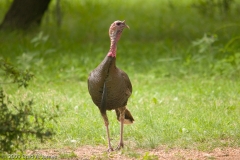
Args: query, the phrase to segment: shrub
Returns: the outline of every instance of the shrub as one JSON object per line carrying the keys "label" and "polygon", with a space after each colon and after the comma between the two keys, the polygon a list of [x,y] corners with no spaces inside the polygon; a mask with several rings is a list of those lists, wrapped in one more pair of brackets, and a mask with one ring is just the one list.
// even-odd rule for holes
{"label": "shrub", "polygon": [[[2,87],[0,89],[0,132],[0,153],[12,153],[18,151],[22,152],[26,149],[27,143],[30,140],[35,137],[43,142],[45,138],[50,138],[54,133],[53,129],[48,127],[45,122],[56,119],[56,114],[50,116],[48,113],[44,112],[39,113],[35,111],[33,107],[34,103],[33,99],[26,101],[21,100],[18,104],[14,104],[10,99],[8,95],[4,91]],[[20,71],[15,68],[9,63],[2,59],[0,59],[0,68],[1,72],[0,72],[8,83],[0,83],[1,84],[6,84],[17,83],[18,87],[22,87],[27,88],[29,81],[33,78],[33,74],[26,71]]]}

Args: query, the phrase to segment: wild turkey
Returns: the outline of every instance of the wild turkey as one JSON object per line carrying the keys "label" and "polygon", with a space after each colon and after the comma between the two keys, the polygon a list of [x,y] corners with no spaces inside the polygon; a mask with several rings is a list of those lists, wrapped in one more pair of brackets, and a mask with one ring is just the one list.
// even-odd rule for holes
{"label": "wild turkey", "polygon": [[104,59],[90,74],[88,80],[88,89],[92,99],[95,104],[99,109],[103,118],[106,127],[108,142],[108,151],[113,151],[110,141],[109,129],[108,127],[109,123],[107,115],[105,110],[115,110],[117,116],[118,122],[119,120],[121,124],[120,131],[120,141],[117,149],[120,149],[124,147],[123,138],[123,124],[131,124],[134,120],[130,112],[126,108],[127,102],[132,92],[132,86],[129,78],[127,74],[123,71],[116,67],[116,59],[117,43],[119,40],[121,35],[124,28],[129,28],[129,26],[125,24],[125,20],[121,21],[117,20],[111,24],[109,30],[109,34],[111,42],[110,49],[108,53]]}

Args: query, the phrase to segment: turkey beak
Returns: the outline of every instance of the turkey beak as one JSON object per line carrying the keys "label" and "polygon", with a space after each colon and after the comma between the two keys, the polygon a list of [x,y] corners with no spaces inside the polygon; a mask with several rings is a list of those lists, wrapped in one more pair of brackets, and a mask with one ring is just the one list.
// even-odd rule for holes
{"label": "turkey beak", "polygon": [[130,27],[129,26],[125,24],[125,19],[123,22],[126,28],[130,29]]}

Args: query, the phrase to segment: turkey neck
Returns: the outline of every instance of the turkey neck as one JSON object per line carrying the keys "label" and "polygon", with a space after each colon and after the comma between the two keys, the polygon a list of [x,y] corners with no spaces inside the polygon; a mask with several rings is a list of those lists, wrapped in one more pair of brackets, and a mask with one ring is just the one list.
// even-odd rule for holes
{"label": "turkey neck", "polygon": [[110,45],[110,49],[107,56],[110,57],[116,57],[117,45],[117,43],[121,36],[122,31],[119,31],[115,34],[110,35],[111,44]]}
{"label": "turkey neck", "polygon": [[107,56],[110,57],[115,57],[116,58],[117,47],[117,43],[114,39],[113,41],[111,40],[110,50],[109,51]]}

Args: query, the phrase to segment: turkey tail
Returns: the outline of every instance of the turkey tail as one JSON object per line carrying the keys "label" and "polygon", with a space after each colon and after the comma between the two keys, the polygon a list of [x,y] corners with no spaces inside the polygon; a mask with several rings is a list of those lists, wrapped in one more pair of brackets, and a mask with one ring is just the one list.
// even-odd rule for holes
{"label": "turkey tail", "polygon": [[[125,109],[125,115],[124,124],[132,124],[134,120],[134,119],[131,114],[129,110],[127,109]],[[119,116],[120,118],[120,111],[117,109],[115,109],[117,117],[117,120],[120,121]]]}

